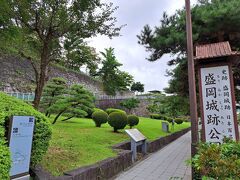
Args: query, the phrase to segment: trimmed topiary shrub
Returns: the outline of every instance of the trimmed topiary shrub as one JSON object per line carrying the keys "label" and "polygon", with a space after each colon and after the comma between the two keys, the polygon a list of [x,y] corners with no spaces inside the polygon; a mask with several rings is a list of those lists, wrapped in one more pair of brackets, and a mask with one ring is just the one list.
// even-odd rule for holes
{"label": "trimmed topiary shrub", "polygon": [[182,124],[183,123],[183,119],[179,118],[176,118],[175,121],[176,124]]}
{"label": "trimmed topiary shrub", "polygon": [[35,116],[35,124],[33,140],[32,148],[31,163],[31,167],[37,164],[41,161],[42,157],[46,152],[48,148],[51,135],[51,130],[49,120],[42,114],[37,111],[31,106],[24,102],[13,97],[8,96],[4,93],[0,93],[0,111],[1,109],[0,116],[0,179],[2,180],[9,179],[10,161],[10,154],[9,149],[7,146],[6,132],[10,117],[14,115],[23,116]]}
{"label": "trimmed topiary shrub", "polygon": [[139,121],[139,118],[135,115],[128,115],[127,120],[127,122],[130,127],[131,128],[136,125],[138,125]]}
{"label": "trimmed topiary shrub", "polygon": [[113,112],[109,115],[108,120],[108,122],[110,126],[114,128],[114,132],[116,132],[120,129],[124,129],[127,124],[127,115],[125,113],[119,112]]}
{"label": "trimmed topiary shrub", "polygon": [[105,111],[99,108],[93,108],[93,112],[99,111],[104,112],[105,112]]}
{"label": "trimmed topiary shrub", "polygon": [[161,116],[158,114],[150,114],[150,118],[155,119],[161,119]]}
{"label": "trimmed topiary shrub", "polygon": [[106,112],[102,111],[96,111],[92,114],[92,118],[95,123],[96,127],[101,127],[101,124],[103,124],[107,122],[108,118],[108,114]]}
{"label": "trimmed topiary shrub", "polygon": [[109,108],[105,110],[108,114],[111,114],[113,112],[120,112],[126,114],[127,114],[124,110],[111,108]]}

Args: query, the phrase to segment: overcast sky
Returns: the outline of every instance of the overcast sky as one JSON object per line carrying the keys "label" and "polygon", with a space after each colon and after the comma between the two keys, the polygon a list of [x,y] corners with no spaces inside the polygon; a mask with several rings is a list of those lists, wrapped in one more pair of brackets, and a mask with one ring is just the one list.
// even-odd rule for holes
{"label": "overcast sky", "polygon": [[[102,51],[106,48],[113,47],[115,50],[115,54],[117,58],[123,65],[121,69],[128,72],[134,76],[135,81],[139,81],[145,85],[145,91],[154,90],[161,90],[168,86],[169,77],[166,77],[166,71],[170,67],[166,65],[170,57],[167,55],[164,56],[159,60],[155,62],[150,62],[146,60],[148,54],[143,46],[142,46],[137,43],[138,39],[137,39],[136,35],[139,35],[144,25],[149,24],[151,27],[158,26],[163,13],[165,11],[169,14],[173,14],[175,10],[183,7],[185,2],[184,0],[103,0],[106,2],[113,2],[115,6],[119,6],[119,9],[113,14],[117,17],[118,23],[116,24],[120,25],[127,24],[121,31],[122,36],[114,38],[111,40],[106,37],[96,37],[89,41],[89,45],[90,45],[96,48],[97,52]],[[197,0],[192,0],[193,3]]]}

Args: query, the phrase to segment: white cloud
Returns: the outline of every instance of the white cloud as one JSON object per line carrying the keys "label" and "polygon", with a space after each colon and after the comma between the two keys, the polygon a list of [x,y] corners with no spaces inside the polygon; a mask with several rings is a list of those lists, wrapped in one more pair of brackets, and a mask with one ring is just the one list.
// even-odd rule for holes
{"label": "white cloud", "polygon": [[[155,62],[150,62],[146,60],[148,54],[145,50],[145,48],[137,43],[137,39],[136,35],[138,35],[142,29],[144,25],[148,24],[151,26],[158,26],[163,13],[165,11],[170,14],[174,13],[176,9],[179,9],[183,7],[185,2],[184,0],[132,0],[128,1],[124,0],[114,0],[104,0],[107,2],[113,1],[114,5],[119,6],[119,8],[115,14],[118,20],[118,25],[127,24],[127,26],[122,29],[121,34],[122,36],[115,38],[111,40],[106,37],[100,36],[89,40],[90,45],[96,48],[98,52],[110,47],[115,48],[115,53],[117,58],[123,65],[122,69],[128,72],[133,75],[136,81],[139,81],[145,84],[145,91],[154,90],[161,90],[168,86],[169,77],[165,77],[166,71],[170,67],[166,65],[170,57],[166,55],[159,60]],[[193,3],[197,2],[195,0],[191,2]]]}

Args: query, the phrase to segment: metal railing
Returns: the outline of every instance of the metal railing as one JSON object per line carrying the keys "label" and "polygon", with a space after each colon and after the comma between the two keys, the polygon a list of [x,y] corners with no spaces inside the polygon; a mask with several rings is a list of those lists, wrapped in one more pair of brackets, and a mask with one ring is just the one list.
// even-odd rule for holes
{"label": "metal railing", "polygon": [[13,97],[15,97],[22,100],[27,101],[33,101],[34,100],[35,94],[33,93],[28,93],[14,92],[4,92],[7,94]]}
{"label": "metal railing", "polygon": [[[94,95],[96,98],[96,100],[115,100],[115,99],[117,100],[122,99],[120,100],[133,98],[142,99],[147,99],[151,97],[147,96],[136,96],[132,95],[126,96],[114,96],[102,95],[94,94]],[[25,101],[33,101],[35,96],[35,93],[32,92],[30,93],[12,92],[4,92],[9,95]]]}

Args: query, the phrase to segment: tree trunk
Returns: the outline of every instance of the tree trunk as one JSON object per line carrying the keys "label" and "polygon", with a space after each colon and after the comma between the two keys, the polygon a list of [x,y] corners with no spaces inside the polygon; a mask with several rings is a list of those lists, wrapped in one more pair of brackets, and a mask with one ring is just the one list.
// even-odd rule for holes
{"label": "tree trunk", "polygon": [[33,103],[34,108],[37,109],[39,108],[39,106],[43,90],[45,84],[46,76],[46,69],[47,69],[46,65],[44,66],[41,65],[40,71],[40,75],[36,85],[37,85],[35,91],[35,97]]}
{"label": "tree trunk", "polygon": [[62,114],[62,113],[66,110],[62,111],[55,117],[53,122],[51,123],[54,124],[55,124],[57,120]]}
{"label": "tree trunk", "polygon": [[66,121],[74,117],[74,116],[67,118],[61,121]]}
{"label": "tree trunk", "polygon": [[[49,63],[49,51],[48,42],[45,42],[42,51],[41,56],[40,69],[39,78],[36,78],[36,84],[35,95],[33,103],[33,107],[36,109],[40,108],[39,107],[40,102],[43,90],[47,77],[47,70]],[[37,75],[36,77],[38,77]]]}

